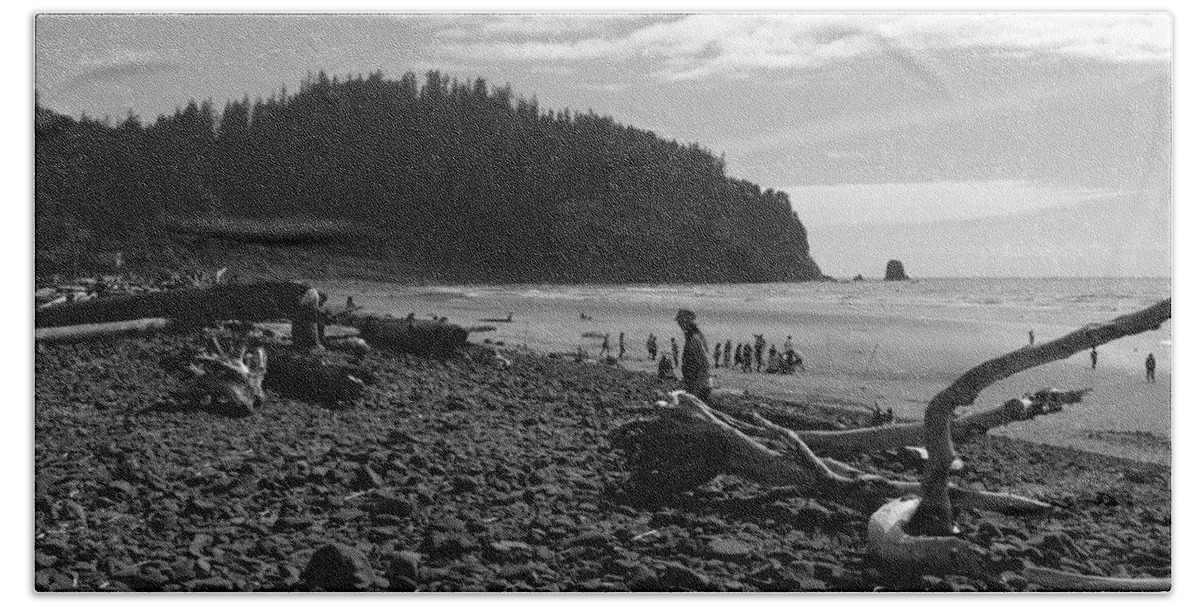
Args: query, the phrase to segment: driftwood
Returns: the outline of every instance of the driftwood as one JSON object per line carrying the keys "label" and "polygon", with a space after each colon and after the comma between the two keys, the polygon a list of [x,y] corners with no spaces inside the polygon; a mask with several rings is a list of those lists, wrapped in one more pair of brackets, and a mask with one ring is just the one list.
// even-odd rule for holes
{"label": "driftwood", "polygon": [[[1044,389],[1034,394],[1012,399],[997,407],[952,419],[950,429],[954,441],[961,442],[981,437],[989,430],[1015,422],[1032,420],[1040,416],[1061,412],[1063,405],[1080,402],[1090,389],[1062,391]],[[812,449],[818,451],[835,451],[845,453],[863,453],[924,444],[925,438],[925,424],[916,422],[836,431],[807,430],[797,431],[797,435]]]}
{"label": "driftwood", "polygon": [[[817,457],[794,432],[759,416],[753,423],[739,420],[712,408],[687,392],[677,391],[671,394],[671,403],[661,402],[658,419],[625,424],[614,435],[614,444],[629,455],[632,472],[627,489],[633,497],[652,502],[701,485],[722,474],[733,475],[768,486],[792,486],[804,494],[837,502],[869,514],[891,499],[920,492],[919,483],[893,480],[859,471],[844,463]],[[1049,504],[1025,498],[999,493],[981,492],[955,487],[952,491],[955,502],[968,507],[1006,512],[1028,512],[1049,509]],[[770,440],[782,445],[778,450],[768,447]]]}
{"label": "driftwood", "polygon": [[467,345],[468,330],[456,324],[416,318],[412,315],[402,318],[368,313],[356,308],[330,314],[331,320],[358,329],[360,337],[373,347],[421,356],[448,357]]}
{"label": "driftwood", "polygon": [[1052,591],[1080,591],[1099,592],[1118,591],[1141,592],[1165,592],[1171,590],[1171,578],[1116,578],[1093,576],[1071,573],[1027,564],[1022,573],[1030,581]]}
{"label": "driftwood", "polygon": [[173,323],[171,319],[161,318],[149,318],[130,321],[124,321],[78,325],[63,327],[47,327],[35,329],[35,341],[41,343],[48,343],[82,341],[105,337],[151,333],[169,328]]}
{"label": "driftwood", "polygon": [[212,350],[198,354],[190,369],[194,376],[192,384],[188,391],[188,397],[200,407],[220,410],[239,415],[251,414],[265,397],[263,384],[267,371],[267,358],[265,349],[260,346],[248,354],[250,338],[248,332],[222,329],[209,332]]}
{"label": "driftwood", "polygon": [[[800,493],[845,504],[861,511],[873,513],[867,530],[872,549],[888,563],[920,571],[971,569],[983,549],[955,536],[951,504],[997,511],[1034,512],[1051,508],[1046,503],[1018,496],[957,488],[948,479],[955,457],[953,439],[974,437],[992,427],[1061,410],[1064,404],[1079,402],[1088,390],[1062,391],[1047,389],[1007,402],[1001,407],[953,420],[956,407],[970,405],[987,386],[1011,375],[1120,338],[1157,328],[1171,317],[1170,299],[1140,311],[1102,324],[1094,324],[1050,342],[1021,349],[974,367],[931,400],[923,426],[901,425],[855,431],[795,432],[750,411],[750,421],[734,418],[681,391],[672,394],[673,404],[662,403],[657,419],[627,423],[614,432],[613,445],[626,451],[632,470],[628,487],[633,495],[652,500],[693,488],[721,474],[731,474],[769,486],[794,486]],[[816,456],[809,443],[833,442],[844,452],[849,444],[858,451],[917,443],[916,430],[920,430],[929,456],[921,483],[890,480],[861,472],[842,462]],[[1035,568],[1032,575],[1049,586],[1084,589],[1160,590],[1169,587],[1169,580],[1084,577]]]}
{"label": "driftwood", "polygon": [[285,282],[262,282],[249,284],[227,284],[201,289],[155,292],[133,295],[98,298],[84,302],[63,304],[37,311],[35,315],[35,327],[52,327],[134,320],[154,317],[171,318],[188,325],[204,326],[222,320],[265,321],[279,319],[294,319],[300,308],[300,298],[311,288],[301,283]]}
{"label": "driftwood", "polygon": [[934,397],[926,409],[925,420],[925,446],[929,454],[922,484],[922,500],[907,527],[908,533],[924,536],[948,536],[953,533],[954,525],[947,484],[954,455],[951,420],[956,408],[970,405],[983,390],[998,381],[1026,370],[1057,360],[1065,359],[1074,354],[1126,336],[1134,335],[1157,328],[1171,318],[1171,300],[1167,299],[1143,310],[1116,318],[1106,323],[1090,325],[1060,338],[1040,345],[1026,347],[983,363],[971,369]]}

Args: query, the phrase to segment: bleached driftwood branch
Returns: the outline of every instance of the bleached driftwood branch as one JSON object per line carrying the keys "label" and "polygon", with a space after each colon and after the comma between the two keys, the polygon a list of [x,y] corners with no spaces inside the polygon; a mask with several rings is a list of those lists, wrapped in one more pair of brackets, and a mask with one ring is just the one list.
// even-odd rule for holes
{"label": "bleached driftwood branch", "polygon": [[113,336],[150,333],[167,329],[172,325],[172,320],[164,318],[137,319],[137,320],[87,324],[59,327],[44,327],[35,329],[35,341],[41,343],[50,343],[80,341]]}
{"label": "bleached driftwood branch", "polygon": [[[964,441],[981,436],[989,430],[1015,422],[1032,420],[1037,417],[1062,411],[1062,405],[1079,402],[1091,389],[1080,389],[1068,391],[1041,392],[1013,399],[999,406],[952,419],[950,425],[951,434],[955,441]],[[925,425],[922,421],[835,431],[812,430],[796,431],[797,436],[815,451],[834,450],[841,452],[865,453],[923,444],[925,440]]]}
{"label": "bleached driftwood branch", "polygon": [[1065,359],[1074,354],[1117,339],[1155,329],[1171,318],[1171,300],[1167,299],[1145,309],[1099,324],[1092,324],[1055,340],[1035,346],[1029,346],[985,362],[969,370],[933,398],[925,412],[925,445],[929,454],[922,485],[922,500],[907,527],[908,533],[924,536],[947,536],[953,532],[953,520],[948,488],[948,478],[954,454],[951,419],[956,408],[970,405],[984,389],[998,381],[1021,372],[1053,361]]}
{"label": "bleached driftwood branch", "polygon": [[[635,439],[622,432],[615,436],[615,444],[635,455],[630,487],[636,492],[666,494],[693,488],[721,474],[735,475],[769,487],[797,487],[803,494],[839,502],[868,514],[891,499],[920,491],[920,483],[893,480],[859,471],[841,462],[817,457],[793,431],[761,418],[752,423],[739,420],[712,408],[688,392],[677,391],[671,394],[671,403],[662,402],[659,418],[637,428],[643,434]],[[1019,496],[954,488],[954,500],[963,506],[1005,512],[1041,511],[1050,508],[1049,504]],[[786,447],[782,450],[773,450],[752,434],[778,440]]]}

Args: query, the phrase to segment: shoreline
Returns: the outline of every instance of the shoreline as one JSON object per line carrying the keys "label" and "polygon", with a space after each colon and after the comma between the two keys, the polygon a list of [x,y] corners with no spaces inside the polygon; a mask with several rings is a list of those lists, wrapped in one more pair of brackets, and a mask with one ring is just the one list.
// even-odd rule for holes
{"label": "shoreline", "polygon": [[[615,353],[620,331],[627,332],[625,368],[655,374],[655,366],[646,360],[645,339],[650,332],[659,336],[659,350],[669,352],[671,335],[683,342],[671,320],[676,307],[695,308],[710,345],[754,333],[765,333],[769,343],[781,344],[786,334],[793,334],[808,371],[787,376],[712,370],[716,386],[789,401],[836,403],[867,408],[878,402],[883,409],[892,408],[899,419],[919,420],[929,399],[970,367],[1025,345],[1027,328],[1035,328],[1038,336],[1053,338],[1084,325],[1060,314],[1027,318],[1010,311],[976,320],[959,309],[897,309],[880,306],[844,307],[842,285],[814,287],[826,301],[809,302],[799,312],[775,313],[768,309],[742,309],[711,296],[725,287],[622,288],[614,293],[590,286],[564,287],[555,292],[551,286],[497,287],[436,286],[414,287],[358,281],[317,282],[335,303],[352,294],[359,305],[390,314],[443,315],[464,326],[477,325],[480,319],[514,315],[512,323],[492,323],[497,330],[471,339],[527,348],[534,352],[572,357],[579,346],[594,358],[601,340],[584,336],[610,334]],[[997,383],[979,396],[979,407],[990,407],[1040,388],[1094,388],[1083,403],[1059,414],[994,430],[995,434],[1159,464],[1171,464],[1171,350],[1169,327],[1103,345],[1098,369],[1090,370],[1086,352],[1027,371]],[[1160,359],[1158,384],[1145,384],[1140,377],[1140,357],[1153,348]],[[1110,319],[1113,313],[1098,311],[1089,321]],[[912,286],[875,285],[866,288],[905,289]],[[587,310],[591,319],[580,320],[580,310]]]}

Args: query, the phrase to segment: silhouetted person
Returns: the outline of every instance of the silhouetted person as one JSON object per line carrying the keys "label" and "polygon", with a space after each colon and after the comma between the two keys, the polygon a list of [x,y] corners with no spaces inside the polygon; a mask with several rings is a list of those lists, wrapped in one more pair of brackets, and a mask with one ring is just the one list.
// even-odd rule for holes
{"label": "silhouetted person", "polygon": [[682,309],[677,313],[676,320],[684,334],[685,338],[682,361],[682,369],[683,385],[685,390],[706,402],[710,401],[711,395],[711,386],[709,378],[708,350],[705,337],[695,322],[696,314],[690,310]]}
{"label": "silhouetted person", "polygon": [[719,341],[714,348],[713,357],[713,368],[719,368],[721,361],[721,344]]}
{"label": "silhouetted person", "polygon": [[755,335],[754,349],[755,371],[760,372],[762,371],[763,357],[763,351],[766,344],[765,340],[762,335]]}
{"label": "silhouetted person", "polygon": [[650,360],[653,361],[656,359],[658,350],[657,345],[657,340],[654,334],[651,333],[648,338],[646,344],[647,351],[648,351]]}
{"label": "silhouetted person", "polygon": [[671,346],[672,360],[675,367],[679,367],[679,347],[676,340],[673,336],[671,339],[670,337]]}
{"label": "silhouetted person", "polygon": [[1153,353],[1149,353],[1145,361],[1146,378],[1147,382],[1155,382],[1155,378],[1156,360]]}
{"label": "silhouetted person", "polygon": [[665,353],[658,362],[658,375],[660,380],[673,379],[674,375],[673,366]]}
{"label": "silhouetted person", "polygon": [[1092,371],[1096,369],[1098,360],[1098,353],[1096,347],[1091,348],[1090,357]]}
{"label": "silhouetted person", "polygon": [[604,360],[606,355],[611,356],[610,334],[606,333],[604,337],[598,357],[602,360]]}
{"label": "silhouetted person", "polygon": [[618,359],[623,359],[624,355],[626,351],[625,340],[625,333],[621,332],[619,335],[619,344],[618,346],[619,350]]}
{"label": "silhouetted person", "polygon": [[730,367],[731,359],[732,344],[731,340],[727,340],[724,346],[723,365],[726,369]]}
{"label": "silhouetted person", "polygon": [[1034,332],[1033,330],[1029,330],[1028,334],[1029,338],[1029,344],[1032,345],[1035,343],[1035,337]]}

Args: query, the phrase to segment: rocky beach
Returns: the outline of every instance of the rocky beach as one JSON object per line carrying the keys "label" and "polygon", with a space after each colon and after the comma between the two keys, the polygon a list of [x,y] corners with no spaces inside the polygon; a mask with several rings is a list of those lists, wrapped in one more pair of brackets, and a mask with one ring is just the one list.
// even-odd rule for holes
{"label": "rocky beach", "polygon": [[[1171,576],[1171,474],[1170,467],[996,436],[957,446],[967,465],[955,481],[961,485],[1017,493],[1055,505],[1049,513],[1021,518],[963,509],[956,515],[964,537],[988,550],[984,567],[974,572],[920,576],[888,569],[867,551],[865,515],[822,499],[724,477],[661,504],[646,504],[625,492],[626,458],[612,443],[612,431],[625,422],[653,415],[656,401],[677,386],[646,373],[501,347],[509,367],[467,353],[440,360],[372,351],[358,362],[369,388],[360,402],[337,409],[287,398],[272,390],[256,413],[239,418],[193,409],[179,399],[188,356],[204,343],[198,331],[39,347],[35,357],[35,589],[61,591],[795,591],[1047,591],[1024,574],[1030,565],[1087,575],[1140,578]],[[892,452],[852,457],[850,465],[889,476],[919,479],[915,465]],[[795,411],[852,425],[865,423],[849,410],[797,403]],[[768,402],[753,395],[728,399]]]}

